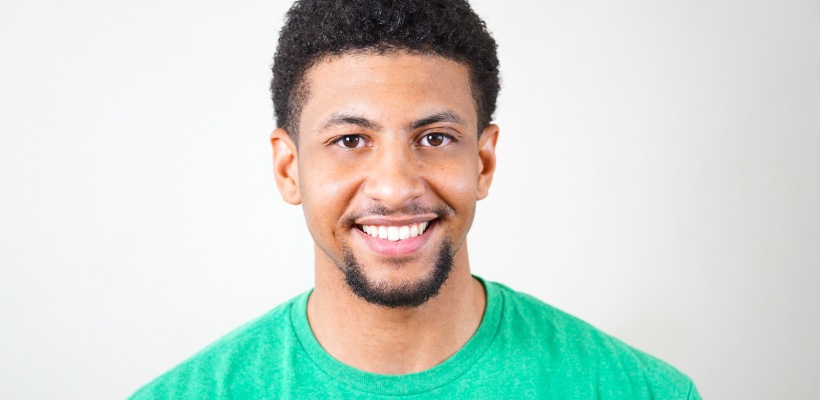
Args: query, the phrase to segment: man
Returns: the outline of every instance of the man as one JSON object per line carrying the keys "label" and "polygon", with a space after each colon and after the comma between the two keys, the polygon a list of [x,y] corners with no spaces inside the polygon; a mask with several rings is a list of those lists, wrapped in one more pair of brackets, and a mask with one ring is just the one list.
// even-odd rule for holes
{"label": "man", "polygon": [[282,29],[274,62],[272,88],[278,128],[271,135],[276,183],[285,201],[302,206],[315,249],[315,288],[231,333],[137,392],[133,398],[530,398],[699,399],[691,381],[671,367],[531,297],[471,275],[466,240],[474,216],[476,201],[487,196],[496,165],[495,148],[499,130],[491,121],[499,86],[495,43],[480,20],[463,0],[302,0],[294,4]]}

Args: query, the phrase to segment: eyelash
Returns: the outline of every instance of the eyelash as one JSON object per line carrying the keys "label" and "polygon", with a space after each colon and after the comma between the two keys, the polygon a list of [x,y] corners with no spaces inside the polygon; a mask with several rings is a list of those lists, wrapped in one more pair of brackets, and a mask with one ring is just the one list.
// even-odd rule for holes
{"label": "eyelash", "polygon": [[[336,146],[346,150],[350,150],[362,147],[367,145],[367,140],[363,135],[355,134],[348,135],[344,135],[333,140],[331,143]],[[354,147],[348,147],[343,144],[344,139],[355,138],[361,141]]]}
{"label": "eyelash", "polygon": [[[421,147],[442,147],[457,141],[452,135],[439,132],[431,132],[419,136],[414,142]],[[344,135],[331,141],[331,144],[346,150],[351,150],[363,147],[368,145],[366,136],[358,134],[352,134],[348,135]],[[419,144],[423,141],[429,138],[431,136],[439,136],[442,140],[443,143],[437,146]],[[353,147],[348,147],[343,144],[346,139],[352,139],[354,138],[360,141]]]}
{"label": "eyelash", "polygon": [[437,132],[433,132],[429,133],[426,133],[420,136],[416,141],[416,143],[419,143],[431,136],[439,136],[443,139],[443,143],[437,146],[426,146],[422,145],[422,147],[442,147],[448,144],[456,141],[453,136],[445,133]]}

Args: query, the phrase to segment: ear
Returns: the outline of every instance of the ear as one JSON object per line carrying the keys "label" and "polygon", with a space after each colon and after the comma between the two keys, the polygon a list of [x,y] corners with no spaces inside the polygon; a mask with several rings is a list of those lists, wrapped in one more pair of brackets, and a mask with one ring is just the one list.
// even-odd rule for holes
{"label": "ear", "polygon": [[277,128],[272,133],[270,138],[273,154],[273,169],[276,182],[279,191],[282,197],[286,202],[296,205],[301,203],[301,198],[299,186],[298,165],[298,161],[296,147],[293,141],[285,130],[281,128]]}
{"label": "ear", "polygon": [[479,138],[478,147],[478,160],[479,170],[477,194],[477,200],[483,199],[488,195],[496,165],[496,156],[495,149],[500,127],[494,124],[489,124],[482,132]]}

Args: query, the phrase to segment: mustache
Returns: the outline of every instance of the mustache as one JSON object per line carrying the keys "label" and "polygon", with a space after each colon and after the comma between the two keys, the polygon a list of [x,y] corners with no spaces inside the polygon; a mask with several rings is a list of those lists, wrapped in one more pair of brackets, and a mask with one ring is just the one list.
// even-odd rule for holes
{"label": "mustache", "polygon": [[367,216],[398,216],[408,216],[426,214],[434,214],[438,217],[445,217],[456,213],[451,207],[444,205],[432,207],[425,206],[415,203],[410,203],[400,208],[394,209],[390,209],[383,205],[379,204],[375,204],[363,209],[355,211],[341,219],[341,223],[345,226],[350,226],[354,224],[357,219]]}

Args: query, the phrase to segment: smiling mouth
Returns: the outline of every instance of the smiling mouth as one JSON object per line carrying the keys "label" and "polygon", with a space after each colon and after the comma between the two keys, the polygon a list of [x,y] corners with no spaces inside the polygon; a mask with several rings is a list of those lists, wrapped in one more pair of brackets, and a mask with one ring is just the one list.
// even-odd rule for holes
{"label": "smiling mouth", "polygon": [[419,236],[428,230],[433,221],[429,221],[423,222],[400,226],[384,225],[357,225],[358,229],[375,238],[391,241],[399,241]]}

